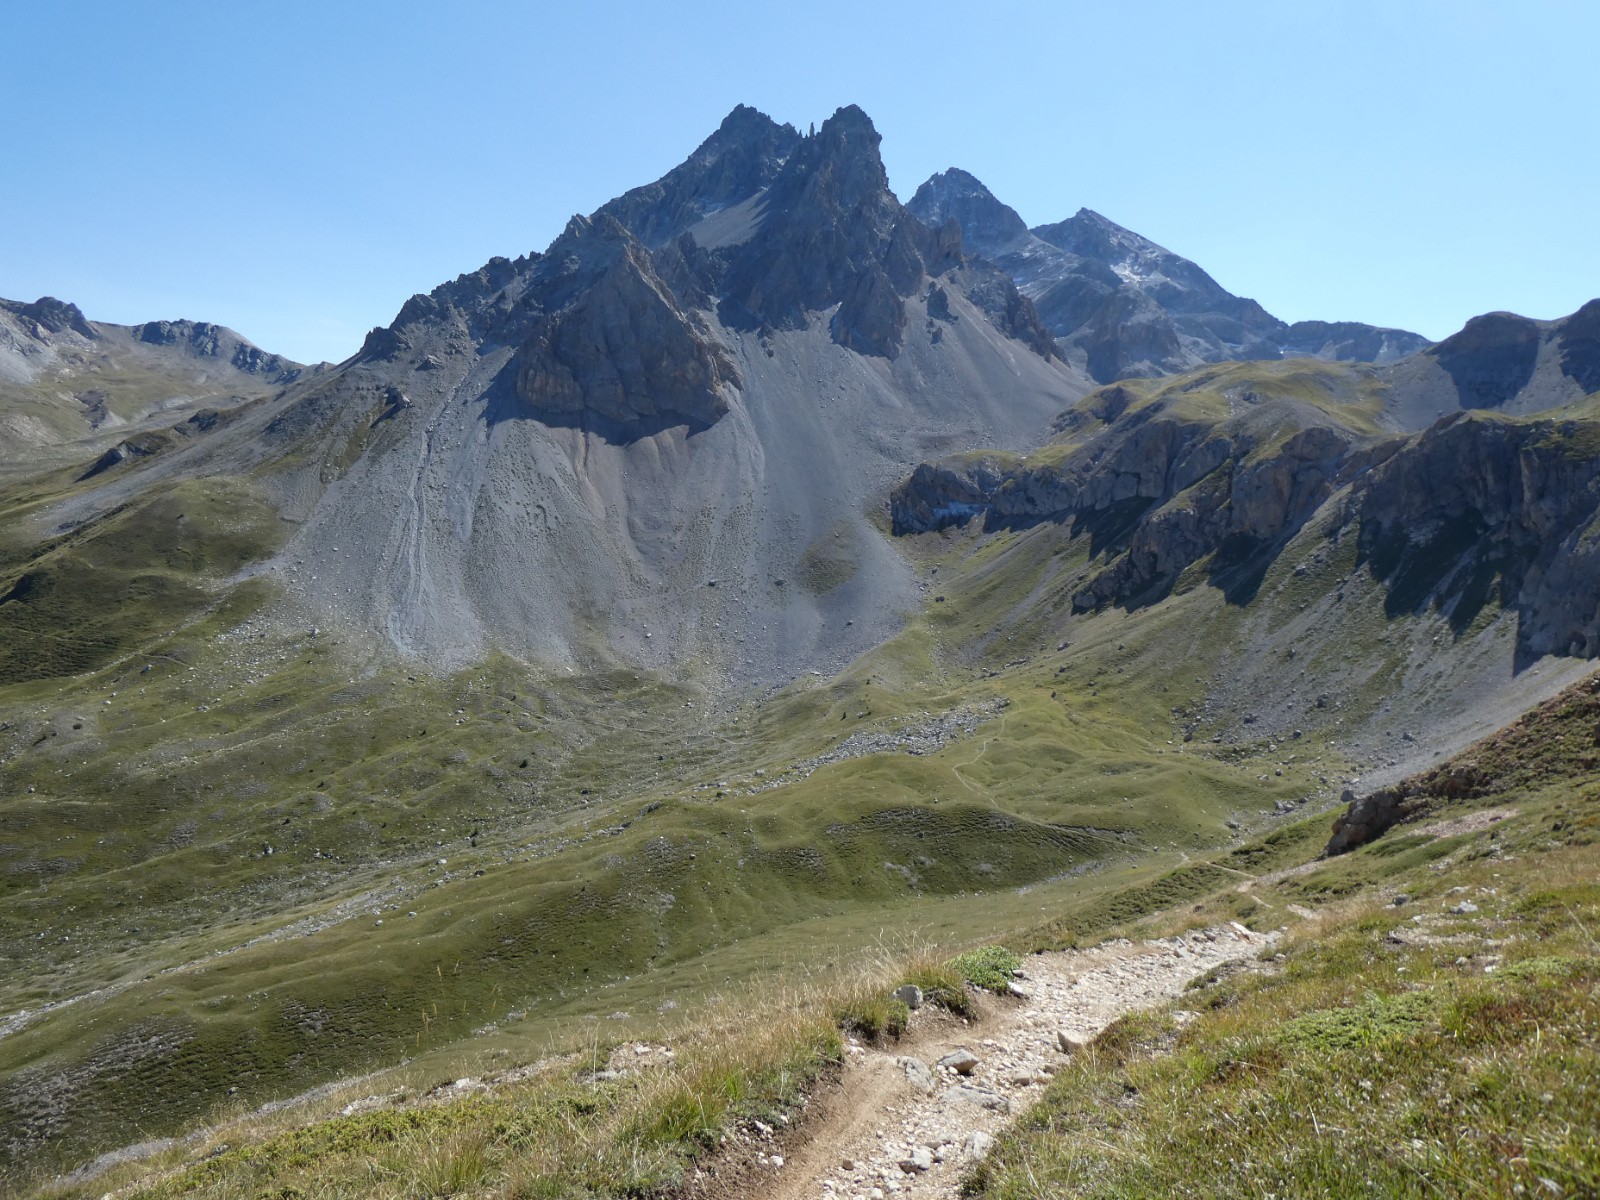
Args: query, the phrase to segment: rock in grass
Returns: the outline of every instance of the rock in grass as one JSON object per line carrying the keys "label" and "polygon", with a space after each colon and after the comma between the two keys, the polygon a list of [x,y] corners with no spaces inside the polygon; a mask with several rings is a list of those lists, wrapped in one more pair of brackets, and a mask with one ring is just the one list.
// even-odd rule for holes
{"label": "rock in grass", "polygon": [[977,1056],[969,1049],[962,1047],[938,1059],[937,1066],[951,1069],[964,1076],[970,1076],[980,1062]]}
{"label": "rock in grass", "polygon": [[924,1002],[924,995],[919,986],[912,984],[906,984],[896,989],[893,994],[895,998],[905,1003],[908,1008],[914,1011],[920,1008]]}
{"label": "rock in grass", "polygon": [[1056,1048],[1063,1054],[1072,1055],[1080,1052],[1088,1047],[1090,1043],[1090,1039],[1066,1030],[1057,1030],[1055,1037]]}
{"label": "rock in grass", "polygon": [[919,1059],[912,1057],[901,1057],[898,1061],[903,1070],[908,1081],[915,1088],[924,1094],[931,1094],[935,1089],[936,1083],[931,1069]]}

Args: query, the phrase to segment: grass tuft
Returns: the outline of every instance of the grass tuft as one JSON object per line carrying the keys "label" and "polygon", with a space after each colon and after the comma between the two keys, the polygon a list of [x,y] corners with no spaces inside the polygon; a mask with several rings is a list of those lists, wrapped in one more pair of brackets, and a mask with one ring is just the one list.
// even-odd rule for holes
{"label": "grass tuft", "polygon": [[993,945],[979,948],[957,956],[949,961],[949,968],[977,987],[996,993],[1006,993],[1021,964],[1021,957],[1002,946]]}

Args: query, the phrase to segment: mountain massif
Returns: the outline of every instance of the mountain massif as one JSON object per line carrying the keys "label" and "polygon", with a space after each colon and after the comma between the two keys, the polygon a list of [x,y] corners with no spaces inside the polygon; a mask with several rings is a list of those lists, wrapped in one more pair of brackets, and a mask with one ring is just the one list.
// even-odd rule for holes
{"label": "mountain massif", "polygon": [[[567,1047],[591,1047],[574,1105],[616,1083],[594,1046],[663,1037],[737,986],[778,989],[850,967],[909,930],[956,947],[1075,919],[1096,932],[1210,895],[1326,837],[1327,810],[1486,735],[1589,671],[1600,637],[1600,300],[1558,321],[1489,313],[1442,341],[1351,322],[1282,322],[1178,256],[1090,211],[1033,230],[968,173],[943,171],[902,204],[889,187],[876,128],[852,106],[805,133],[741,105],[680,166],[570,222],[544,251],[499,258],[409,300],[345,362],[301,367],[208,323],[98,324],[61,301],[0,302],[0,959],[0,1164],[35,1182],[107,1154],[68,1191],[144,1153],[187,1154],[182,1138],[245,1107],[303,1102],[333,1080],[470,1078]],[[717,1140],[723,1127],[672,1125],[666,1178]],[[1213,898],[1217,918],[1279,924],[1280,909]],[[613,1181],[555,1194],[661,1194]]]}

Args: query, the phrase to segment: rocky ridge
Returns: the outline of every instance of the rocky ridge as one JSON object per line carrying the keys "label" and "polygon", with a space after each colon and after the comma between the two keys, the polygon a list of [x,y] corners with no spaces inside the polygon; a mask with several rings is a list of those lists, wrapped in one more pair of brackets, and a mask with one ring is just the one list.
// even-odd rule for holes
{"label": "rocky ridge", "polygon": [[1296,357],[1387,362],[1424,348],[1428,341],[1416,334],[1350,322],[1282,322],[1253,301],[1231,294],[1194,263],[1086,208],[1066,220],[1031,228],[972,175],[955,167],[924,182],[907,207],[931,226],[955,220],[969,245],[1013,276],[1067,356],[1099,382],[1172,374],[1205,362]]}
{"label": "rocky ridge", "polygon": [[879,154],[880,135],[859,107],[843,107],[808,136],[742,105],[685,162],[658,181],[609,202],[589,217],[576,216],[544,254],[493,260],[478,272],[408,302],[393,325],[370,334],[362,355],[372,361],[404,361],[425,324],[446,321],[471,340],[515,346],[513,390],[534,415],[552,424],[580,424],[626,440],[651,435],[678,424],[702,430],[725,416],[744,382],[726,334],[736,330],[768,341],[777,332],[802,330],[824,313],[833,342],[863,355],[895,359],[905,343],[910,299],[921,296],[930,310],[929,324],[951,320],[947,296],[955,290],[982,309],[997,327],[1048,360],[1056,347],[1029,304],[1002,272],[965,254],[958,226],[931,230],[894,199]]}
{"label": "rocky ridge", "polygon": [[[306,367],[261,349],[230,329],[208,322],[162,320],[127,326],[89,320],[76,305],[46,296],[32,303],[0,299],[0,466],[28,471],[99,454],[120,453],[115,462],[146,455],[185,414],[229,408],[272,393],[319,372],[323,367]],[[197,432],[179,421],[180,432]]]}
{"label": "rocky ridge", "polygon": [[88,354],[112,355],[121,350],[164,363],[177,375],[185,364],[217,372],[229,370],[273,384],[286,384],[298,379],[306,368],[278,355],[266,352],[232,330],[214,323],[185,320],[161,320],[126,326],[88,320],[76,305],[47,296],[31,303],[0,299],[0,382],[29,383],[52,366],[83,362]]}
{"label": "rocky ridge", "polygon": [[1384,588],[1389,615],[1438,609],[1463,633],[1491,600],[1519,614],[1519,657],[1525,662],[1549,653],[1591,656],[1600,651],[1600,611],[1593,600],[1600,573],[1592,547],[1600,506],[1594,446],[1600,445],[1600,426],[1587,410],[1512,419],[1489,413],[1454,411],[1414,434],[1397,427],[1414,405],[1398,381],[1370,368],[1364,374],[1259,372],[1246,383],[1241,368],[1219,375],[1205,370],[1154,390],[1124,383],[1095,393],[1063,418],[1056,443],[1030,458],[969,453],[920,465],[893,493],[892,514],[896,533],[915,533],[981,518],[988,529],[1054,522],[1091,538],[1092,570],[1072,594],[1077,611],[1158,601],[1197,563],[1235,602],[1247,602],[1267,565],[1315,518],[1332,541],[1355,536],[1359,561]]}

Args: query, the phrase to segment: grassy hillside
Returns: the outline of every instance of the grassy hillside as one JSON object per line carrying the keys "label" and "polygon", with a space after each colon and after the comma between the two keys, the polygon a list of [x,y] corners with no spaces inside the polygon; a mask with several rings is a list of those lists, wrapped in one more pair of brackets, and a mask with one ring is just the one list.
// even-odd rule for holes
{"label": "grassy hillside", "polygon": [[[1415,787],[1429,797],[1406,824],[1351,855],[1265,876],[1195,907],[1202,912],[1232,908],[1256,923],[1297,914],[1279,957],[1260,968],[1205,984],[1165,1011],[1123,1020],[1066,1070],[969,1184],[969,1194],[982,1197],[1351,1195],[1416,1196],[1593,1195],[1600,1191],[1600,785],[1594,750],[1600,686],[1590,682],[1560,698]],[[1447,773],[1473,775],[1481,795],[1464,800],[1435,785]]]}
{"label": "grassy hillside", "polygon": [[[1593,1194],[1600,1176],[1600,1008],[1596,1008],[1600,914],[1600,783],[1591,752],[1600,688],[1588,682],[1464,757],[1486,785],[1476,798],[1437,796],[1404,826],[1346,857],[1320,859],[1328,817],[1307,818],[1199,862],[1149,882],[1050,904],[1047,922],[1013,934],[1016,946],[1160,935],[1229,918],[1287,932],[1273,958],[1204,978],[1166,1009],[1123,1019],[1073,1060],[966,1184],[972,1196],[1148,1196]],[[291,1111],[233,1118],[194,1141],[52,1195],[127,1195],[554,1196],[675,1195],[698,1158],[725,1151],[724,1135],[754,1122],[791,1123],[806,1137],[807,1091],[833,1069],[842,1053],[837,1024],[875,1013],[898,980],[945,974],[924,952],[812,978],[807,986],[732,989],[653,1028],[647,1065],[614,1077],[594,1070],[637,1059],[604,1022],[520,1072],[499,1061],[487,1083],[444,1084],[438,1060],[349,1085]],[[1532,768],[1522,750],[1535,740],[1545,751]]]}
{"label": "grassy hillside", "polygon": [[[0,1160],[14,1178],[46,1175],[131,1143],[170,1136],[354,1075],[406,1066],[428,1085],[593,1042],[653,1036],[739,988],[850,991],[864,963],[916,941],[953,949],[1001,938],[1030,949],[1076,944],[1181,904],[1240,919],[1277,919],[1347,874],[1294,876],[1282,903],[1237,882],[1304,861],[1326,836],[1326,814],[1344,785],[1417,755],[1416,730],[1440,743],[1496,716],[1508,687],[1535,695],[1578,666],[1554,661],[1504,679],[1514,619],[1491,605],[1465,630],[1428,611],[1391,616],[1353,544],[1313,521],[1267,567],[1248,604],[1230,603],[1215,562],[1196,563],[1160,605],[1076,613],[1071,596],[1096,565],[1096,539],[1050,523],[987,534],[952,529],[901,542],[924,584],[924,603],[899,635],[832,677],[806,676],[768,695],[738,695],[692,673],[668,679],[604,662],[553,674],[499,655],[459,673],[434,676],[304,619],[256,568],[283,537],[282,523],[249,479],[171,484],[57,540],[0,547],[0,1131]],[[38,483],[3,500],[13,515],[39,504]],[[814,1066],[827,1058],[811,1034],[797,1040]],[[819,551],[816,585],[842,567]]]}

